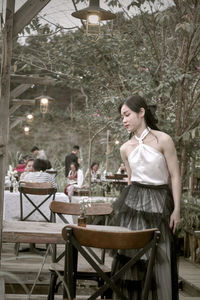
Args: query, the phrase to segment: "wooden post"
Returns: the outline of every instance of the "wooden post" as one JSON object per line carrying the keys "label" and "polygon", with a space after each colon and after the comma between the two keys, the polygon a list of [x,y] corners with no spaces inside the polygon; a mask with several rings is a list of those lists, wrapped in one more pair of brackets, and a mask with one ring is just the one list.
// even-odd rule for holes
{"label": "wooden post", "polygon": [[12,51],[12,40],[16,37],[18,33],[22,31],[25,26],[32,20],[34,16],[38,14],[51,0],[27,0],[18,11],[14,14],[15,4],[15,0],[7,0],[6,9],[5,20],[5,24],[2,31],[2,57],[1,74],[0,97],[0,137],[1,141],[0,152],[0,254],[1,256],[2,240],[3,211],[4,197],[4,186],[6,166],[6,156],[8,143],[9,129],[9,111],[10,89],[10,74]]}
{"label": "wooden post", "polygon": [[110,152],[110,146],[109,142],[110,136],[110,130],[107,130],[107,141],[106,146],[107,144],[106,149],[106,174],[108,172],[109,166],[109,157],[108,159]]}
{"label": "wooden post", "polygon": [[1,80],[0,103],[0,135],[2,138],[1,145],[2,151],[2,156],[0,153],[0,250],[2,247],[2,234],[3,216],[4,194],[5,173],[6,169],[6,157],[8,141],[9,125],[9,110],[10,88],[10,72],[12,52],[12,46],[13,24],[13,17],[15,5],[15,0],[7,0],[5,23],[4,27],[2,31],[2,57]]}

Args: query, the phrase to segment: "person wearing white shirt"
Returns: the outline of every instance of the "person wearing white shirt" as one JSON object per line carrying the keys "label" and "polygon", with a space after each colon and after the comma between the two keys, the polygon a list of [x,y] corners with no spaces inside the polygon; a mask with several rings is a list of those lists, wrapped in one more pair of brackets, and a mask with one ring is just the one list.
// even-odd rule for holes
{"label": "person wearing white shirt", "polygon": [[33,172],[29,172],[26,174],[25,175],[23,179],[23,182],[35,182],[39,183],[50,182],[52,187],[56,188],[56,186],[57,186],[54,178],[49,174],[45,172],[47,167],[46,161],[41,159],[36,159],[33,164]]}
{"label": "person wearing white shirt", "polygon": [[70,165],[70,170],[68,174],[67,180],[67,184],[65,188],[64,193],[70,197],[73,196],[74,192],[74,188],[81,188],[83,184],[84,177],[83,175],[83,171],[80,169],[78,164],[74,162],[73,161]]}
{"label": "person wearing white shirt", "polygon": [[117,174],[127,174],[126,168],[124,163],[121,163],[119,168],[117,172]]}

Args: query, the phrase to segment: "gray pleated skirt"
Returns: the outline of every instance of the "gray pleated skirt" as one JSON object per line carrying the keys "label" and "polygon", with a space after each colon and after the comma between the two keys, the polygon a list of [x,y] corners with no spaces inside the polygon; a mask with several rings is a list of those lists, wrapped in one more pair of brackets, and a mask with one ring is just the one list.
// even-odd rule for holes
{"label": "gray pleated skirt", "polygon": [[[158,246],[154,271],[150,294],[148,300],[178,300],[178,280],[177,263],[175,245],[176,238],[173,234],[169,226],[170,216],[173,211],[174,204],[171,192],[167,185],[154,186],[141,184],[136,182],[134,182],[125,188],[118,199],[114,202],[114,216],[111,222],[112,225],[127,227],[132,230],[139,230],[158,227],[161,232],[161,239]],[[129,300],[137,300],[141,299],[141,294],[148,258],[148,254],[143,256],[141,260],[131,269],[124,274],[122,279],[120,279],[119,285]],[[117,272],[125,262],[133,256],[137,250],[122,250],[115,253],[112,268],[112,273]],[[117,295],[113,294],[113,299],[118,299]]]}

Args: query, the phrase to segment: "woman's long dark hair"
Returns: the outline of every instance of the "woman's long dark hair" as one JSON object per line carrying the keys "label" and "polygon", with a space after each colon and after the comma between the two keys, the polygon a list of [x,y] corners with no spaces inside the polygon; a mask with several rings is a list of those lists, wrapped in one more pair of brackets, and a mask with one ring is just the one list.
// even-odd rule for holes
{"label": "woman's long dark hair", "polygon": [[141,108],[144,108],[145,110],[145,116],[144,116],[147,126],[148,126],[152,129],[157,130],[161,130],[157,127],[156,122],[157,124],[157,119],[155,115],[156,106],[147,106],[145,99],[138,95],[135,95],[131,96],[126,99],[120,104],[118,109],[120,114],[121,114],[121,109],[124,104],[128,106],[131,110],[137,113],[139,113]]}

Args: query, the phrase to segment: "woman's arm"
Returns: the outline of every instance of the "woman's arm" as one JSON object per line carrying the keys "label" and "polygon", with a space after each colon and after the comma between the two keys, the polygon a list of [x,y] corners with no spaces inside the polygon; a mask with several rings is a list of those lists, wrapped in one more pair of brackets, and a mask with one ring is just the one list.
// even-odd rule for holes
{"label": "woman's arm", "polygon": [[128,160],[126,153],[126,148],[125,144],[123,144],[120,149],[120,151],[121,157],[124,162],[127,172],[128,178],[128,185],[132,184],[131,183],[131,171]]}
{"label": "woman's arm", "polygon": [[175,147],[173,142],[170,136],[166,135],[164,135],[163,142],[163,153],[166,159],[167,164],[171,179],[172,191],[174,202],[174,210],[171,216],[170,221],[170,228],[173,229],[174,234],[175,232],[177,223],[180,221],[180,210],[181,190],[181,179],[179,167],[178,160]]}

